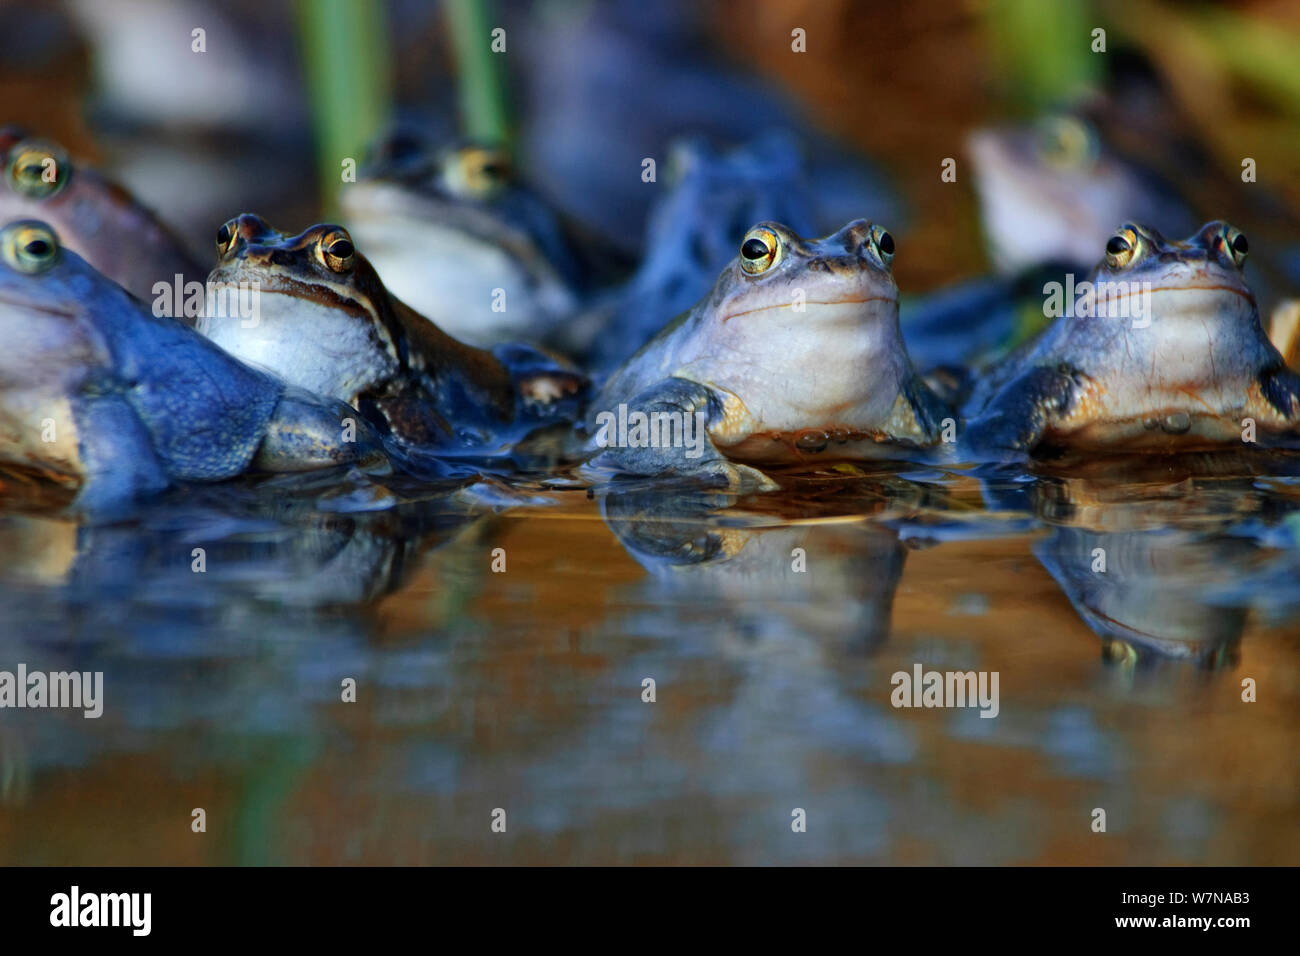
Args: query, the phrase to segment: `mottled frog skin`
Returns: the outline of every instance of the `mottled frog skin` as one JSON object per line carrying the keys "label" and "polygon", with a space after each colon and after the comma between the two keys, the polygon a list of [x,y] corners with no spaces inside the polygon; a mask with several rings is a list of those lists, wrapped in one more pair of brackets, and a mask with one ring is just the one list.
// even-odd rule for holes
{"label": "mottled frog skin", "polygon": [[320,223],[293,237],[279,232],[256,216],[244,214],[222,226],[217,237],[219,262],[208,278],[210,288],[255,288],[260,313],[255,323],[235,315],[204,315],[197,328],[232,354],[294,384],[354,405],[383,433],[407,448],[503,452],[534,428],[574,416],[587,380],[563,359],[524,345],[500,345],[489,352],[460,342],[390,294],[367,259],[355,248],[350,234],[340,226]]}
{"label": "mottled frog skin", "polygon": [[1104,258],[1088,280],[1095,290],[1094,301],[1085,308],[1083,296],[1045,331],[1036,344],[991,377],[1001,383],[987,399],[976,393],[974,416],[963,435],[975,458],[1058,451],[1173,452],[1249,447],[1252,438],[1261,445],[1294,443],[1300,423],[1300,380],[1264,334],[1254,297],[1242,274],[1249,246],[1247,238],[1225,222],[1210,222],[1185,241],[1168,241],[1153,228],[1132,223],[1122,226],[1107,242]]}
{"label": "mottled frog skin", "polygon": [[78,492],[75,504],[88,510],[119,505],[177,482],[212,482],[250,471],[298,471],[354,463],[382,471],[389,466],[378,439],[353,410],[339,402],[316,397],[247,366],[170,317],[158,316],[70,250],[62,248],[51,226],[24,219],[0,229],[0,460],[7,466],[50,479]]}
{"label": "mottled frog skin", "polygon": [[[915,374],[898,329],[898,291],[890,268],[894,238],[879,226],[858,219],[825,239],[806,240],[781,224],[766,221],[753,227],[707,297],[661,332],[609,379],[587,413],[587,431],[598,462],[636,474],[692,473],[741,484],[771,485],[753,466],[910,457],[940,444],[947,409]],[[667,413],[705,422],[706,440],[695,457],[682,447],[631,447],[633,439],[618,445],[608,416],[618,417],[622,412]]]}

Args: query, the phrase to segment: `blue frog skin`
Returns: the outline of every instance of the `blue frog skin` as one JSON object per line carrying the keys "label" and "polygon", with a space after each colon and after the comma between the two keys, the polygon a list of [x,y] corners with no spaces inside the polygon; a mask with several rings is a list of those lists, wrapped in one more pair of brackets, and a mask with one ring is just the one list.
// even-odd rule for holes
{"label": "blue frog skin", "polygon": [[976,460],[1067,451],[1172,453],[1294,443],[1300,435],[1300,377],[1291,371],[1262,328],[1255,298],[1243,275],[1250,241],[1231,224],[1215,220],[1184,241],[1168,240],[1150,226],[1126,223],[1107,242],[1104,255],[1068,311],[1056,318],[1037,340],[989,372],[972,398],[963,440]]}
{"label": "blue frog skin", "polygon": [[208,280],[214,290],[257,287],[260,316],[251,326],[233,314],[205,316],[197,329],[236,357],[273,372],[287,382],[358,408],[384,436],[407,450],[492,455],[505,452],[535,429],[574,418],[586,387],[586,377],[564,359],[528,345],[501,344],[488,351],[459,341],[391,294],[346,230],[335,224],[318,224],[293,237],[279,232],[256,216],[244,214],[220,227],[217,238],[219,260]]}
{"label": "blue frog skin", "polygon": [[472,143],[436,145],[400,130],[381,143],[357,182],[345,185],[340,197],[344,222],[391,292],[451,335],[484,348],[516,337],[537,342],[548,339],[577,309],[589,278],[582,255],[557,214],[515,173],[509,156],[500,150]]}
{"label": "blue frog skin", "polygon": [[88,165],[72,158],[57,144],[26,136],[14,128],[0,129],[0,224],[28,218],[48,223],[59,234],[63,247],[77,253],[99,271],[143,301],[153,301],[156,284],[195,281],[201,282],[205,272],[170,229],[119,185],[109,181]]}
{"label": "blue frog skin", "polygon": [[380,441],[355,411],[340,402],[314,396],[243,364],[171,317],[152,315],[152,311],[61,244],[54,230],[42,221],[20,220],[0,229],[0,422],[0,460],[7,466],[49,477],[77,492],[74,505],[87,510],[110,507],[163,489],[176,482],[213,482],[251,471],[301,471],[350,463],[383,472],[388,466]]}
{"label": "blue frog skin", "polygon": [[650,211],[643,262],[628,282],[598,306],[599,326],[589,344],[574,347],[588,354],[596,373],[611,371],[649,341],[667,321],[689,309],[709,291],[720,271],[735,257],[735,251],[753,222],[779,221],[802,235],[815,235],[817,226],[810,212],[816,207],[804,158],[793,138],[776,130],[732,150],[720,151],[698,136],[674,142],[665,175],[672,187]]}
{"label": "blue frog skin", "polygon": [[[914,371],[899,329],[898,291],[890,266],[896,245],[886,229],[857,219],[825,239],[805,239],[779,222],[758,223],[747,232],[736,256],[693,310],[671,323],[608,379],[588,410],[586,426],[596,461],[633,474],[691,474],[736,487],[772,487],[772,482],[753,466],[908,458],[937,450],[949,411]],[[643,444],[634,433],[634,414],[680,417],[683,440]]]}

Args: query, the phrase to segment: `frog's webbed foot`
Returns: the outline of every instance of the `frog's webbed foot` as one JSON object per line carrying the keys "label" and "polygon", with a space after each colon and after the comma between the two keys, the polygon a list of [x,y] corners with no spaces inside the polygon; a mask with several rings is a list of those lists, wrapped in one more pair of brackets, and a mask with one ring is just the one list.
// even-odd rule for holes
{"label": "frog's webbed foot", "polygon": [[719,419],[721,408],[713,393],[703,385],[678,378],[670,378],[646,390],[614,409],[600,410],[591,417],[597,426],[591,444],[600,451],[594,463],[626,473],[651,476],[670,475],[697,478],[710,485],[719,485],[736,492],[746,493],[779,487],[772,479],[757,469],[728,460],[714,444],[708,433],[709,424]]}
{"label": "frog's webbed foot", "polygon": [[1076,396],[1077,380],[1074,371],[1064,367],[1037,366],[1018,376],[992,397],[988,404],[967,426],[963,435],[963,443],[970,455],[979,460],[994,460],[1008,453],[1029,453],[1041,440],[1051,421],[1067,413],[1073,404]]}
{"label": "frog's webbed foot", "polygon": [[684,473],[697,478],[712,487],[721,487],[732,493],[743,494],[779,490],[779,484],[765,473],[753,467],[730,461],[724,458],[708,460],[702,466]]}
{"label": "frog's webbed foot", "polygon": [[340,401],[318,397],[302,390],[290,388],[285,391],[266,427],[264,437],[251,464],[258,469],[276,472],[297,472],[354,463],[371,472],[386,473],[391,467],[382,442],[359,412]]}

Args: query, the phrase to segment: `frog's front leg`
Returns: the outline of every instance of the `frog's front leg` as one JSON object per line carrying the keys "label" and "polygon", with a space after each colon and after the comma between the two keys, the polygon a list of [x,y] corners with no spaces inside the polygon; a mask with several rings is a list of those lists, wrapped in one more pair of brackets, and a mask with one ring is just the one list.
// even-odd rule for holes
{"label": "frog's front leg", "polygon": [[678,475],[698,478],[712,485],[723,485],[734,491],[745,492],[774,489],[779,487],[771,478],[754,468],[731,461],[716,447],[708,432],[722,419],[722,406],[716,394],[701,384],[674,377],[662,381],[616,407],[597,411],[594,416],[595,428],[591,443],[599,452],[593,463],[630,474],[645,475]]}
{"label": "frog's front leg", "polygon": [[1053,422],[1066,415],[1075,403],[1078,392],[1077,373],[1067,367],[1038,367],[1032,368],[1011,381],[996,394],[985,409],[968,424],[964,436],[965,447],[979,460],[996,460],[1006,453],[1029,454],[1037,446]]}

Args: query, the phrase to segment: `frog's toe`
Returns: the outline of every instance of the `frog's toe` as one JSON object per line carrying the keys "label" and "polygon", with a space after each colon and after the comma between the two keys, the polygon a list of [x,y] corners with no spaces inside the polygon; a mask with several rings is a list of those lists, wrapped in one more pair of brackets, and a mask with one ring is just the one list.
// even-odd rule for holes
{"label": "frog's toe", "polygon": [[711,484],[723,485],[730,493],[746,494],[779,490],[779,484],[762,471],[747,465],[740,464],[723,459],[716,459],[705,464],[699,470],[699,474]]}
{"label": "frog's toe", "polygon": [[383,473],[392,469],[382,442],[373,429],[357,411],[340,401],[318,397],[302,390],[290,388],[286,390],[266,428],[266,432],[253,463],[256,468],[267,471],[304,471],[346,464],[354,464],[370,472]]}

